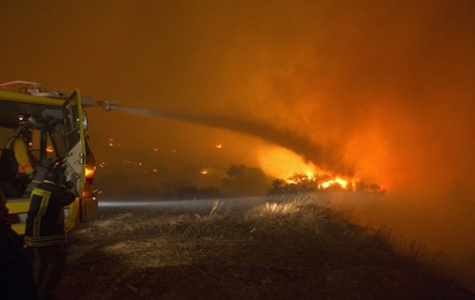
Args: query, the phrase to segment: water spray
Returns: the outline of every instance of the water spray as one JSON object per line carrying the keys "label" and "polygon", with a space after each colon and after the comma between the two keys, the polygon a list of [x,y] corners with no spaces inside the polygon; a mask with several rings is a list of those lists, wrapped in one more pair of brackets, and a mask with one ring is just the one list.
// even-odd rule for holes
{"label": "water spray", "polygon": [[246,118],[210,115],[190,115],[178,113],[161,111],[136,107],[119,105],[117,101],[102,100],[98,101],[86,96],[82,103],[86,106],[100,107],[107,111],[120,111],[140,115],[170,120],[179,121],[200,125],[229,130],[250,135],[283,147],[303,157],[307,162],[311,162],[323,169],[333,170],[342,175],[347,176],[351,176],[355,173],[352,167],[342,163],[337,151],[330,149],[312,141],[307,137],[297,133],[291,129],[283,128],[278,128],[261,120],[253,120]]}

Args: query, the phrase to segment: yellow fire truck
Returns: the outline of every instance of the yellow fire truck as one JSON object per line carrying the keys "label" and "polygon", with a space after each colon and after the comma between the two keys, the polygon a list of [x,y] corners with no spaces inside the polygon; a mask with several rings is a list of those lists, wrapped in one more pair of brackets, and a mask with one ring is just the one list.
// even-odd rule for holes
{"label": "yellow fire truck", "polygon": [[[81,94],[79,88],[69,95],[61,93],[37,83],[22,81],[15,81],[0,85],[0,141],[5,145],[8,139],[15,133],[19,126],[19,119],[28,119],[30,125],[33,130],[33,137],[30,147],[32,153],[38,162],[47,161],[52,162],[59,159],[63,161],[66,167],[66,179],[74,184],[72,191],[76,194],[77,198],[72,204],[65,208],[65,226],[68,231],[81,222],[89,220],[97,215],[98,205],[93,185],[95,166],[95,161],[85,133],[88,127],[87,117],[81,99]],[[13,223],[13,228],[18,234],[23,235],[25,230],[25,224],[30,203],[29,198],[7,199],[7,207]]]}

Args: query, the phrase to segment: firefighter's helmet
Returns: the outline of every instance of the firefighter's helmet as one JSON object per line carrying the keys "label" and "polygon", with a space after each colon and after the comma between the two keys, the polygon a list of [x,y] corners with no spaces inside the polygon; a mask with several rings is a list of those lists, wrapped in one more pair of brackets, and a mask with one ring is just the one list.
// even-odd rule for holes
{"label": "firefighter's helmet", "polygon": [[19,117],[19,127],[17,133],[18,136],[22,136],[28,143],[31,143],[32,139],[32,132],[33,128],[32,125],[29,121],[27,116],[21,115]]}

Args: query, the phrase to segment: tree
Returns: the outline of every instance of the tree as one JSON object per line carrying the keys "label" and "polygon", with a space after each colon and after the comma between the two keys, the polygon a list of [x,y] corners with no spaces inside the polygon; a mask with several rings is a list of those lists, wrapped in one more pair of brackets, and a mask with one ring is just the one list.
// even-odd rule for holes
{"label": "tree", "polygon": [[223,179],[223,190],[231,196],[262,196],[266,194],[266,190],[270,180],[260,168],[251,168],[244,165],[232,165],[226,173],[227,177]]}

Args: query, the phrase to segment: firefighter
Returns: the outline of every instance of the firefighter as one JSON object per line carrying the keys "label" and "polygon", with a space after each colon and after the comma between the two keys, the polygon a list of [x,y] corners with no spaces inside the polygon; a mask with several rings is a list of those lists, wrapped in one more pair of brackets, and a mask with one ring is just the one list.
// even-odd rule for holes
{"label": "firefighter", "polygon": [[64,170],[62,168],[54,170],[50,170],[46,172],[43,182],[33,189],[30,199],[31,201],[27,219],[24,240],[31,254],[33,269],[33,274],[38,294],[40,299],[55,299],[52,294],[59,284],[66,267],[67,260],[65,248],[67,241],[66,232],[64,226],[64,207],[69,205],[74,201],[76,196],[60,183],[64,183]]}
{"label": "firefighter", "polygon": [[0,298],[8,300],[37,300],[35,284],[33,279],[31,265],[23,248],[23,244],[17,233],[11,229],[11,222],[8,215],[8,210],[5,205],[6,199],[1,188],[0,190],[0,276]]}
{"label": "firefighter", "polygon": [[36,159],[30,151],[30,145],[32,138],[32,128],[28,123],[22,122],[15,136],[9,139],[2,152],[0,159],[1,177],[2,185],[6,198],[13,198],[22,197],[28,185],[32,180],[34,178],[35,172],[34,164],[36,163]]}

